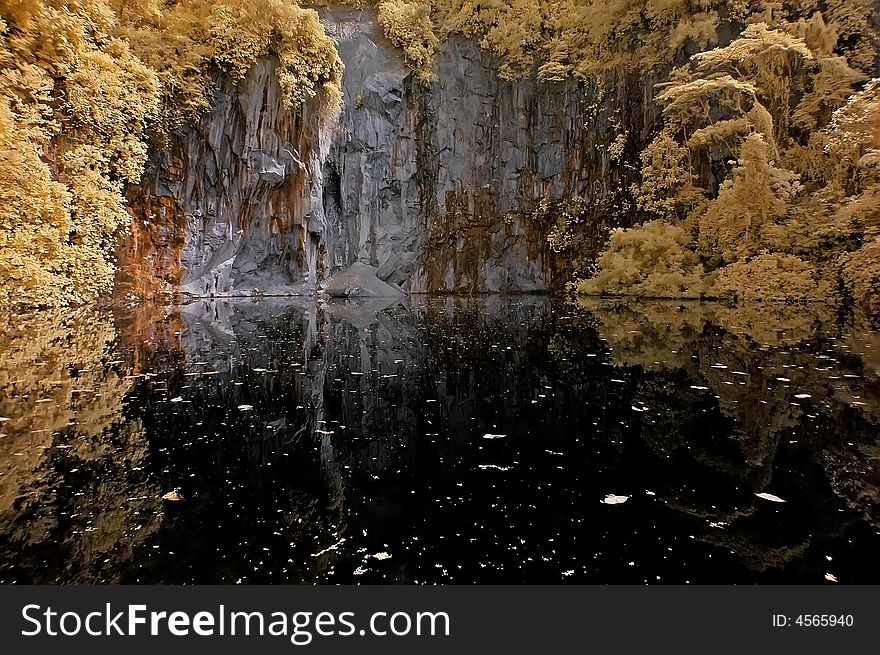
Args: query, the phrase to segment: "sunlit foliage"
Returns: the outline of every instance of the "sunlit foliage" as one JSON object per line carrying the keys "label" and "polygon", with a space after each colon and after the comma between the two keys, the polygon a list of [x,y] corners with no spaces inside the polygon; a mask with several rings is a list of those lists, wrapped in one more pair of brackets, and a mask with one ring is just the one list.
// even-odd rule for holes
{"label": "sunlit foliage", "polygon": [[439,45],[439,40],[434,31],[430,16],[430,7],[421,1],[407,2],[401,0],[382,0],[377,5],[377,17],[386,35],[394,45],[402,49],[405,61],[415,71],[418,78],[424,83],[431,82],[431,68],[434,54]]}
{"label": "sunlit foliage", "polygon": [[123,183],[138,181],[146,156],[144,129],[159,113],[158,81],[154,73],[132,54],[127,42],[113,35],[116,17],[104,1],[66,2],[59,0],[1,0],[0,47],[0,203],[0,306],[65,304],[90,298],[111,287],[114,271],[111,258],[115,232],[129,221],[121,193]]}
{"label": "sunlit foliage", "polygon": [[[695,266],[681,251],[696,257],[703,270],[702,295],[740,300],[840,300],[839,290],[867,304],[880,288],[878,201],[880,117],[877,81],[868,82],[861,70],[867,45],[877,58],[869,29],[854,30],[855,20],[848,23],[851,36],[843,47],[838,37],[844,30],[840,12],[829,11],[789,21],[785,14],[770,12],[751,22],[731,44],[696,54],[685,64],[675,69],[656,97],[663,111],[663,127],[642,154],[642,182],[636,190],[639,206],[671,227],[680,226],[688,236],[667,245],[668,253],[655,257],[667,275],[670,262],[681,262],[680,275],[689,277]],[[669,293],[668,283],[646,290],[650,268],[617,281],[613,274],[626,254],[620,241],[612,239],[595,278],[579,285],[580,292],[681,296],[692,295],[693,285],[684,293]],[[628,231],[630,243],[656,239],[659,225],[654,221]],[[852,1],[845,4],[864,18],[865,6]],[[630,256],[630,268],[642,262]]]}
{"label": "sunlit foliage", "polygon": [[863,71],[874,70],[876,36],[870,26],[871,0],[793,0],[783,3],[772,0],[336,0],[321,4],[376,5],[388,38],[405,51],[407,60],[422,80],[430,77],[430,55],[436,48],[435,36],[442,40],[452,33],[477,38],[482,47],[497,57],[501,78],[514,79],[535,73],[543,79],[556,80],[572,75],[585,80],[619,66],[654,71],[668,68],[682,51],[692,54],[718,45],[720,32],[737,31],[747,22],[785,21],[813,47],[816,39],[828,38],[810,19],[824,10],[823,27],[828,27],[839,39],[838,51],[849,58],[850,64]]}
{"label": "sunlit foliage", "polygon": [[279,80],[287,106],[294,110],[305,100],[318,96],[328,112],[339,106],[342,64],[316,13],[284,0],[185,0],[173,3],[150,0],[0,0],[0,287],[0,309],[15,306],[55,306],[88,301],[111,288],[115,271],[112,258],[116,234],[130,222],[122,192],[125,184],[139,182],[147,154],[147,130],[154,128],[171,128],[183,121],[194,121],[208,107],[217,75],[226,74],[234,81],[241,79],[259,56],[276,55],[281,63]]}
{"label": "sunlit foliage", "polygon": [[306,100],[320,94],[330,108],[336,108],[341,98],[340,86],[343,67],[332,40],[326,34],[315,10],[301,8],[295,0],[185,0],[169,3],[158,0],[111,0],[120,17],[120,30],[140,58],[158,72],[169,107],[176,109],[175,118],[189,120],[197,117],[209,107],[216,73],[226,74],[234,81],[242,80],[257,58],[271,54],[280,58],[279,79],[286,105],[293,110]]}
{"label": "sunlit foliage", "polygon": [[647,223],[636,229],[618,229],[612,233],[608,249],[599,259],[599,272],[594,278],[580,282],[577,290],[582,293],[616,293],[652,297],[701,297],[704,288],[703,269],[696,254],[688,246],[691,240],[689,235],[680,227],[659,220]]}

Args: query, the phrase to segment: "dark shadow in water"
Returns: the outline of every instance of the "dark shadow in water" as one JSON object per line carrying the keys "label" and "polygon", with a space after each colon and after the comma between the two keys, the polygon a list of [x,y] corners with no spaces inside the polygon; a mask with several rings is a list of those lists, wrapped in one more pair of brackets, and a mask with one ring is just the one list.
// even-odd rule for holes
{"label": "dark shadow in water", "polygon": [[[7,319],[0,345],[0,582],[253,583],[315,582],[658,583],[880,582],[880,451],[878,447],[880,339],[852,318],[846,325],[817,308],[761,306],[732,309],[711,303],[585,301],[580,306],[529,296],[426,299],[323,304],[304,300],[201,302],[181,307],[141,307],[133,310],[36,313]],[[174,490],[183,500],[161,499]]]}

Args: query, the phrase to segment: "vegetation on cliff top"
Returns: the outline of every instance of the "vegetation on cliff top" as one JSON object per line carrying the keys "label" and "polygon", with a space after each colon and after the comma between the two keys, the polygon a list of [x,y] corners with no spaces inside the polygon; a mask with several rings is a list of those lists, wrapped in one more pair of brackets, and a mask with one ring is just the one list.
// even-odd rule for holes
{"label": "vegetation on cliff top", "polygon": [[[655,99],[663,108],[663,128],[641,154],[642,182],[633,191],[648,222],[634,229],[614,232],[593,276],[577,285],[580,292],[672,297],[718,297],[772,300],[839,299],[843,294],[871,306],[880,287],[880,196],[877,83],[878,36],[870,0],[386,0],[342,0],[348,4],[375,4],[386,33],[423,83],[431,80],[432,56],[439,42],[456,33],[473,38],[497,57],[500,77],[508,79],[534,75],[543,80],[561,80],[571,76],[589,82],[612,70],[638,70],[670,77]],[[578,236],[568,219],[560,232],[558,221],[547,237],[553,251]]]}
{"label": "vegetation on cliff top", "polygon": [[243,79],[257,58],[272,54],[279,58],[279,81],[286,105],[292,109],[318,95],[332,109],[341,101],[340,86],[343,66],[332,39],[327,36],[316,12],[302,7],[294,0],[181,0],[177,2],[162,0],[109,0],[120,20],[119,32],[130,44],[135,53],[158,74],[167,105],[175,110],[177,119],[192,120],[208,109],[217,73],[223,73],[236,82]]}
{"label": "vegetation on cliff top", "polygon": [[138,183],[147,154],[147,130],[195,120],[208,106],[212,87],[219,73],[240,80],[258,57],[274,53],[281,63],[279,83],[291,108],[317,95],[331,108],[339,103],[342,64],[316,13],[284,0],[183,0],[176,2],[117,0],[0,0],[0,227],[0,306],[55,306],[87,301],[110,289],[114,275],[113,252],[117,231],[130,223],[122,193],[125,183]]}
{"label": "vegetation on cliff top", "polygon": [[872,0],[623,0],[320,0],[317,4],[373,5],[389,39],[404,52],[405,59],[422,81],[430,81],[432,58],[440,43],[454,33],[478,39],[482,47],[497,57],[501,78],[514,79],[534,74],[544,80],[559,80],[571,76],[587,80],[616,67],[661,72],[675,63],[682,56],[713,48],[748,22],[769,21],[774,16],[798,19],[822,11],[839,36],[838,48],[855,68],[868,72],[876,66],[875,35],[868,20]]}
{"label": "vegetation on cliff top", "polygon": [[[870,306],[880,286],[880,165],[880,80],[870,81],[839,52],[837,31],[818,12],[807,20],[752,23],[730,45],[697,54],[674,71],[657,98],[663,109],[663,128],[642,153],[642,183],[635,191],[641,207],[656,219],[632,229],[615,231],[599,263],[597,275],[577,285],[581,293],[618,293],[664,297],[721,297],[739,300],[833,300],[848,295]],[[664,241],[657,235],[675,235]]]}

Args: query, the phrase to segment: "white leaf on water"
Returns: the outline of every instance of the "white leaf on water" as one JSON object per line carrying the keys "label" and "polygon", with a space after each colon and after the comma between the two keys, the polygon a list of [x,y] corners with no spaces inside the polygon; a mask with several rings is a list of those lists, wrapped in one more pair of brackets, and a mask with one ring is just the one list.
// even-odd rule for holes
{"label": "white leaf on water", "polygon": [[253,409],[253,406],[248,404],[243,404],[238,406],[238,409],[242,411],[248,411]]}
{"label": "white leaf on water", "polygon": [[386,560],[391,558],[390,554],[386,552],[382,552],[371,555],[373,558],[381,561],[382,560]]}
{"label": "white leaf on water", "polygon": [[318,557],[327,553],[331,551],[336,551],[340,545],[342,545],[346,540],[345,538],[341,538],[340,540],[333,544],[321,550],[316,553],[312,554],[313,557]]}
{"label": "white leaf on water", "polygon": [[834,575],[830,573],[826,573],[824,577],[827,581],[836,583],[839,580]]}
{"label": "white leaf on water", "polygon": [[493,434],[487,433],[483,435],[484,440],[485,439],[499,439],[506,438],[507,435],[501,434]]}
{"label": "white leaf on water", "polygon": [[623,496],[611,494],[608,494],[601,502],[605,504],[612,505],[622,504],[626,502],[629,498],[629,496]]}
{"label": "white leaf on water", "polygon": [[785,503],[786,501],[779,497],[775,495],[767,493],[756,493],[755,495],[760,498],[769,501],[779,503]]}

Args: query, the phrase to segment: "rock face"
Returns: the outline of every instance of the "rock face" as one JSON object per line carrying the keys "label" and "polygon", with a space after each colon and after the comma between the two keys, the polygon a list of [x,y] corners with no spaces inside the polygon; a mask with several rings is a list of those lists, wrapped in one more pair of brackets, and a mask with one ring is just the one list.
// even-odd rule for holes
{"label": "rock face", "polygon": [[178,290],[190,296],[300,295],[313,289],[323,272],[324,258],[320,245],[324,225],[309,222],[323,215],[309,214],[310,192],[320,186],[321,138],[327,134],[309,104],[296,114],[284,109],[276,72],[278,61],[272,57],[258,60],[238,87],[223,80],[213,98],[212,109],[197,128],[187,128],[171,137],[169,146],[154,149],[141,186],[129,191],[129,202],[134,215],[131,235],[124,235],[119,248],[119,290],[147,296]]}
{"label": "rock face", "polygon": [[332,297],[356,297],[397,298],[406,295],[399,286],[390,284],[380,279],[376,268],[360,262],[356,262],[346,269],[335,274],[320,288]]}
{"label": "rock face", "polygon": [[[628,184],[628,168],[618,165],[622,153],[634,154],[647,137],[654,117],[649,108],[652,80],[611,76],[601,88],[587,89],[575,82],[503,81],[492,58],[473,41],[455,37],[444,44],[435,61],[435,82],[425,87],[413,79],[396,49],[386,40],[371,10],[322,9],[322,18],[345,63],[344,106],[337,119],[322,123],[308,105],[296,114],[282,108],[273,58],[262,59],[237,87],[222,79],[210,112],[197,129],[186,129],[172,137],[170,147],[156,148],[142,186],[128,192],[134,216],[132,233],[120,242],[119,289],[147,297],[161,290],[199,296],[314,294],[332,276],[358,263],[375,268],[378,279],[409,293],[543,292],[563,284],[571,271],[570,254],[550,250],[546,236],[552,226],[531,217],[540,199],[579,196],[598,206]],[[606,228],[628,223],[632,212],[625,206],[620,213],[597,212],[588,245],[579,244],[580,252],[600,249]]]}

